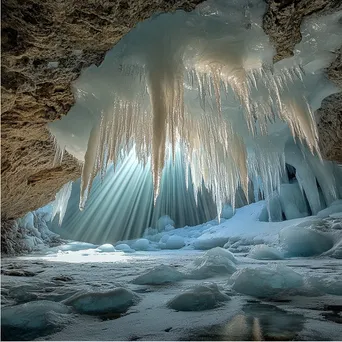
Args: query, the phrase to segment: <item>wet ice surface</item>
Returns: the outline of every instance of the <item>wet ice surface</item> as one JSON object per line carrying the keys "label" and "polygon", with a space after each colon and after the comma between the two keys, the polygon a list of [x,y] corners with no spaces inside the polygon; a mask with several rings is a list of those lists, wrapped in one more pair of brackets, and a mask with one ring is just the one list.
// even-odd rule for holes
{"label": "wet ice surface", "polygon": [[[139,297],[139,301],[133,301],[127,304],[127,312],[113,313],[86,315],[70,307],[70,311],[49,314],[44,326],[15,330],[2,326],[2,337],[7,339],[46,340],[254,340],[338,340],[342,335],[341,315],[342,305],[342,261],[328,258],[297,258],[281,260],[256,260],[248,258],[241,254],[235,254],[237,261],[236,267],[238,271],[246,267],[255,268],[269,264],[287,266],[303,277],[306,288],[301,291],[285,292],[266,299],[249,296],[234,291],[229,281],[232,275],[219,273],[205,280],[184,279],[177,282],[158,285],[138,285],[131,282],[135,278],[160,265],[166,265],[187,275],[187,267],[205,252],[191,250],[173,251],[164,250],[152,252],[137,252],[133,254],[125,254],[121,252],[88,254],[84,251],[70,251],[49,256],[32,256],[2,259],[2,308],[41,300],[57,302],[67,306],[69,298],[77,293],[92,292],[108,292],[120,287],[132,291]],[[209,282],[217,284],[220,291],[231,299],[209,310],[201,311],[177,311],[167,306],[168,302],[183,292],[194,286]],[[325,288],[330,288],[328,292],[336,294],[327,294]],[[16,312],[16,318],[20,320],[20,315]],[[312,286],[312,279],[316,280]]]}

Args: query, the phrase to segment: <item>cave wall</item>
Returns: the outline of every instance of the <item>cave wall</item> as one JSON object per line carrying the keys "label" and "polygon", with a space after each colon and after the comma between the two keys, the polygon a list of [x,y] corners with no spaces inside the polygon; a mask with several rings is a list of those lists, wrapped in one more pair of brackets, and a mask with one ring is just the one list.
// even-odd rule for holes
{"label": "cave wall", "polygon": [[149,17],[154,13],[172,11],[180,8],[188,11],[194,8],[202,0],[145,0],[141,1],[117,0],[72,0],[68,1],[40,0],[3,0],[2,5],[2,71],[1,88],[2,94],[1,185],[2,189],[1,210],[1,218],[17,218],[29,211],[38,208],[53,199],[56,192],[63,184],[80,176],[81,167],[70,155],[65,154],[61,165],[53,165],[55,150],[53,142],[46,127],[46,123],[59,119],[68,112],[74,102],[71,86],[73,81],[80,75],[82,69],[94,64],[99,65],[107,51],[124,35],[139,22]]}
{"label": "cave wall", "polygon": [[[191,10],[203,0],[146,0],[142,1],[116,0],[78,0],[62,1],[40,0],[3,0],[2,5],[2,95],[1,184],[2,188],[1,215],[3,219],[17,218],[29,211],[38,208],[53,199],[55,193],[63,184],[80,176],[81,167],[75,159],[66,153],[60,165],[54,165],[55,148],[45,124],[58,119],[68,112],[74,101],[71,89],[72,83],[80,74],[82,69],[94,64],[99,65],[105,54],[117,41],[140,21],[146,19],[154,13],[170,11],[177,9]],[[301,40],[300,27],[303,17],[316,13],[323,14],[337,9],[341,4],[341,0],[268,0],[269,7],[264,19],[264,30],[270,37],[277,51],[275,61],[291,56],[294,46]],[[322,143],[323,156],[331,160],[342,161],[341,124],[341,94],[331,96],[323,102],[320,114],[319,132]],[[341,53],[326,74],[335,81],[341,78]]]}

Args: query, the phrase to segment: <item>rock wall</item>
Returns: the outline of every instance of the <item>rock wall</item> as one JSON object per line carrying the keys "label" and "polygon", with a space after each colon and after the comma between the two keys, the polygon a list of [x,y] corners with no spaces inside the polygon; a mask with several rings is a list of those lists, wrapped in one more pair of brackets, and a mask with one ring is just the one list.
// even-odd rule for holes
{"label": "rock wall", "polygon": [[[2,218],[16,218],[49,202],[60,187],[68,181],[80,177],[80,165],[69,154],[64,156],[62,164],[54,165],[55,148],[46,127],[46,123],[60,118],[67,113],[74,101],[71,89],[72,83],[79,75],[82,69],[101,62],[106,52],[125,34],[140,21],[146,19],[154,13],[170,11],[180,8],[189,11],[203,0],[111,0],[72,0],[68,1],[36,0],[3,0],[2,5],[2,130],[1,148]],[[341,0],[268,0],[269,7],[264,19],[264,28],[276,47],[275,61],[290,56],[296,43],[301,40],[300,25],[304,17],[316,12],[322,13],[335,10],[341,5]],[[341,141],[341,95],[333,95],[322,104],[322,119],[319,126],[322,143],[323,155],[329,159],[342,161],[342,149],[335,146]],[[341,62],[337,74],[341,75]]]}
{"label": "rock wall", "polygon": [[94,64],[98,65],[102,60],[106,52],[125,34],[139,22],[158,12],[172,11],[179,8],[189,11],[202,0],[178,0],[174,1],[164,0],[72,0],[68,1],[40,0],[3,0],[2,5],[2,102],[1,177],[2,193],[1,212],[2,218],[17,218],[29,211],[37,208],[52,200],[56,192],[63,184],[80,176],[80,166],[71,156],[66,154],[61,165],[53,165],[55,149],[45,123],[59,119],[68,112],[74,102],[71,86],[73,81],[80,75],[82,69]]}

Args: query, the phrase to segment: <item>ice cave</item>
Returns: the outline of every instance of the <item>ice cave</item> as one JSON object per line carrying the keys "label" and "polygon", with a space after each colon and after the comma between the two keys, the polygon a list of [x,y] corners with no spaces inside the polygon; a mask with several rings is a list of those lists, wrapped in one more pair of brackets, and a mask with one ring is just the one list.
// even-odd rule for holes
{"label": "ice cave", "polygon": [[164,340],[270,340],[274,341],[307,340],[337,341],[342,339],[342,141],[342,74],[341,53],[342,31],[342,3],[338,0],[277,0],[114,1],[46,2],[4,0],[2,52],[2,150],[1,301],[1,340],[107,341]]}

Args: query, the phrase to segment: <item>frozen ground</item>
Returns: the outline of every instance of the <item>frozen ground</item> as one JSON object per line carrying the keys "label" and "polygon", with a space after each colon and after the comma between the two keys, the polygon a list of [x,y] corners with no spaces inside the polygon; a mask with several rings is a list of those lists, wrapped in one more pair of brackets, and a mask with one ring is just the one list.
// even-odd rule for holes
{"label": "frozen ground", "polygon": [[[243,294],[231,284],[231,274],[218,274],[204,281],[185,278],[173,282],[160,285],[136,285],[131,281],[149,270],[162,265],[166,265],[184,274],[188,273],[188,268],[198,257],[203,256],[204,252],[192,250],[165,251],[126,253],[120,252],[104,253],[96,260],[85,259],[83,251],[70,251],[45,257],[31,255],[27,257],[2,259],[2,308],[28,302],[45,300],[60,303],[62,307],[46,309],[46,302],[44,306],[50,316],[40,322],[36,308],[16,311],[14,316],[17,321],[9,327],[4,326],[8,312],[2,309],[2,337],[7,339],[74,340],[203,340],[239,340],[259,338],[277,340],[338,340],[342,335],[341,315],[342,303],[342,264],[340,260],[326,258],[296,258],[272,261],[251,259],[240,254],[236,254],[238,272],[244,269],[258,269],[261,265],[269,268],[286,266],[303,277],[299,277],[305,283],[302,287],[278,293],[267,298],[254,297]],[[168,303],[183,292],[203,283],[210,287],[212,282],[218,286],[213,296],[215,301],[217,290],[224,299],[213,303],[209,293],[204,294],[210,299],[204,305],[209,310],[199,311],[174,311]],[[115,288],[122,292],[127,311],[107,309],[101,312],[101,305],[107,305],[107,301],[96,300],[97,293],[114,294],[113,306],[118,305],[115,301]],[[98,307],[88,314],[75,305],[71,305],[82,293],[92,292]],[[38,322],[20,330],[27,317]],[[316,287],[311,283],[313,279],[323,279]],[[69,255],[69,262],[65,262],[65,255]],[[333,289],[338,294],[329,294]],[[190,300],[187,307],[194,305]]]}
{"label": "frozen ground", "polygon": [[227,340],[339,340],[342,335],[342,264],[341,259],[342,223],[339,205],[315,216],[274,223],[257,221],[265,203],[259,202],[236,210],[234,216],[219,223],[215,220],[199,226],[176,229],[168,222],[155,229],[149,228],[142,239],[125,241],[99,246],[87,243],[73,241],[54,247],[38,244],[34,255],[2,259],[2,340]]}

